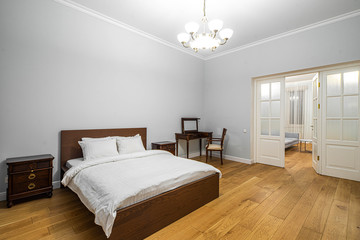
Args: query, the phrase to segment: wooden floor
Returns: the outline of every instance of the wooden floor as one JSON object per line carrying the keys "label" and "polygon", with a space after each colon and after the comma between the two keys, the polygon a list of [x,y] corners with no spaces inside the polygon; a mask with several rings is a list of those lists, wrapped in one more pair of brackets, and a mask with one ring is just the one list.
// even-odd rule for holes
{"label": "wooden floor", "polygon": [[[352,181],[317,175],[311,167],[311,153],[299,153],[296,147],[286,152],[287,157],[285,169],[258,164],[248,165],[230,161],[225,161],[223,167],[219,163],[219,159],[214,158],[209,162],[222,171],[223,177],[220,181],[220,197],[149,237],[148,239],[253,239],[360,239],[360,183]],[[11,209],[7,209],[5,202],[0,202],[0,239],[106,239],[102,229],[93,223],[94,217],[83,205],[74,193],[67,189],[56,189],[51,199],[41,198],[16,204]],[[205,158],[196,158],[203,161]]]}

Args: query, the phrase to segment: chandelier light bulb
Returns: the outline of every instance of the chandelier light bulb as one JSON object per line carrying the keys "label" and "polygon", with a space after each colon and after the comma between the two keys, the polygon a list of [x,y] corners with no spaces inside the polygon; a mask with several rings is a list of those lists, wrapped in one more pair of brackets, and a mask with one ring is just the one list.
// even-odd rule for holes
{"label": "chandelier light bulb", "polygon": [[199,24],[198,24],[195,22],[190,22],[185,25],[185,29],[187,33],[196,33],[199,29]]}
{"label": "chandelier light bulb", "polygon": [[227,28],[222,30],[219,32],[220,37],[223,39],[229,39],[231,38],[233,34],[233,30],[231,29]]}
{"label": "chandelier light bulb", "polygon": [[180,43],[186,42],[185,43],[189,41],[190,37],[190,35],[186,33],[181,33],[177,35],[177,38]]}
{"label": "chandelier light bulb", "polygon": [[194,41],[190,42],[190,47],[194,49],[209,49],[216,48],[219,46],[219,42],[218,39],[214,39],[210,34],[206,34],[202,33],[204,34],[200,34]]}
{"label": "chandelier light bulb", "polygon": [[220,19],[217,19],[210,21],[208,24],[209,29],[212,31],[218,31],[222,29],[223,25],[223,21],[219,20]]}

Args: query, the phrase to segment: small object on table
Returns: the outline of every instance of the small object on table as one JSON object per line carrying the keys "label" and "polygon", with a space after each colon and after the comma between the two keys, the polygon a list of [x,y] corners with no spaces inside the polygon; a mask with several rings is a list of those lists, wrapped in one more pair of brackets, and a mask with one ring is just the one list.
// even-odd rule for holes
{"label": "small object on table", "polygon": [[168,151],[174,155],[175,155],[175,144],[176,144],[175,142],[167,141],[162,141],[160,142],[156,142],[152,143],[152,148],[153,150],[156,149]]}
{"label": "small object on table", "polygon": [[307,151],[306,147],[307,143],[312,143],[312,140],[310,139],[302,139],[298,140],[300,141],[300,147],[299,151],[301,152],[302,147],[302,143],[304,143],[305,147],[304,152],[311,152],[313,151],[308,150],[310,151]]}
{"label": "small object on table", "polygon": [[51,197],[53,188],[52,183],[52,177],[53,161],[54,157],[50,154],[43,154],[45,155],[28,156],[22,157],[10,158],[6,159],[6,163],[8,167],[8,178],[7,201],[7,207],[13,207],[13,200],[15,200],[41,194],[47,194],[48,197]]}

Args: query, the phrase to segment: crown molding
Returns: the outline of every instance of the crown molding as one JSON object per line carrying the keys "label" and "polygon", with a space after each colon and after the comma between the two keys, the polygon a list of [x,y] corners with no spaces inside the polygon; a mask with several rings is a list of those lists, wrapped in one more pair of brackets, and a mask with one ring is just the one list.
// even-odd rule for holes
{"label": "crown molding", "polygon": [[77,3],[71,0],[52,0],[63,5],[97,18],[106,22],[140,35],[154,41],[182,52],[203,60],[209,60],[243,50],[259,45],[282,38],[313,29],[347,19],[355,17],[360,15],[360,9],[347,13],[340,15],[318,22],[295,29],[266,38],[247,44],[237,47],[221,52],[213,54],[210,56],[204,56],[198,53],[195,53],[184,48],[183,47],[164,40],[127,24],[98,12],[83,5]]}
{"label": "crown molding", "polygon": [[77,3],[71,0],[52,0],[63,5],[71,8],[86,14],[90,16],[94,17],[116,26],[127,30],[159,43],[172,48],[180,51],[203,60],[205,60],[205,57],[203,56],[187,50],[181,46],[176,45],[167,41],[136,28],[125,23],[105,15],[101,13],[87,7],[83,5]]}
{"label": "crown molding", "polygon": [[263,39],[231,49],[205,57],[204,58],[205,61],[226,55],[243,50],[259,45],[272,41],[289,36],[302,32],[317,28],[323,26],[337,22],[342,21],[346,19],[352,18],[360,15],[360,9],[354,11],[340,15],[318,22],[308,25],[292,30],[279,34]]}

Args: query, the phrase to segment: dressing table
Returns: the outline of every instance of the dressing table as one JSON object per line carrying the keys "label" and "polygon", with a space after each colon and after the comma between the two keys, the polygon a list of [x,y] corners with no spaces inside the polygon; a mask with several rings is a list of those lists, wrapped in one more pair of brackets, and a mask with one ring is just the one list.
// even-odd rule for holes
{"label": "dressing table", "polygon": [[199,139],[199,143],[200,155],[201,157],[202,143],[202,138],[207,138],[212,137],[212,132],[202,132],[198,131],[198,122],[199,118],[181,118],[181,124],[182,132],[180,133],[175,133],[176,145],[176,156],[178,156],[178,143],[180,139],[182,140],[186,140],[186,148],[187,158],[189,158],[189,141],[192,140]]}

